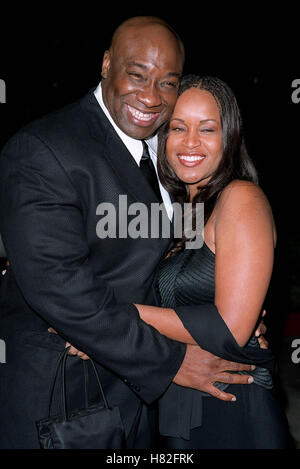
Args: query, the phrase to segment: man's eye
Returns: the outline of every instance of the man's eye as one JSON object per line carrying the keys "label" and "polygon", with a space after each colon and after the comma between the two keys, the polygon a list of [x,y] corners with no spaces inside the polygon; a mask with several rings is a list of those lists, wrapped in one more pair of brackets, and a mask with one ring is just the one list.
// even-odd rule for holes
{"label": "man's eye", "polygon": [[137,73],[133,72],[128,72],[129,75],[133,78],[138,80],[142,80],[143,78],[143,76]]}
{"label": "man's eye", "polygon": [[168,88],[177,88],[177,83],[169,81],[164,81],[166,82],[162,82],[162,85]]}

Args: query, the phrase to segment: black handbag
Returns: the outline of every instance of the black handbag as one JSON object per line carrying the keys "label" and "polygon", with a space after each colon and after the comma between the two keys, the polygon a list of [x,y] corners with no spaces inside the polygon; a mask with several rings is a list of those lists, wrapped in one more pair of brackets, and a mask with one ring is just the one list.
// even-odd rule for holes
{"label": "black handbag", "polygon": [[[65,381],[66,377],[66,362],[68,355],[69,346],[61,354],[58,360],[50,393],[49,412],[49,417],[36,422],[40,444],[42,449],[121,449],[124,445],[124,430],[118,407],[109,407],[93,360],[89,359],[95,374],[103,401],[103,403],[88,406],[88,371],[86,362],[82,361],[84,370],[85,386],[85,408],[67,413],[66,398],[66,385]],[[61,369],[62,386],[61,391],[62,405],[63,415],[51,416],[51,409],[55,385],[59,369]]]}

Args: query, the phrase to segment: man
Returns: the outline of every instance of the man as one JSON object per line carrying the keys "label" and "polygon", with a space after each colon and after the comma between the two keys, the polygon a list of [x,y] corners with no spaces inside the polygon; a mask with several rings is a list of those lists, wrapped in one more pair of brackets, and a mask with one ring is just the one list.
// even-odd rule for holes
{"label": "man", "polygon": [[[172,380],[179,384],[203,390],[228,401],[230,397],[213,386],[214,381],[247,383],[247,376],[222,374],[224,370],[250,370],[250,367],[224,361],[196,347],[188,346],[169,340],[141,321],[132,303],[157,304],[153,283],[153,276],[157,263],[168,247],[169,239],[97,238],[98,204],[112,202],[117,210],[117,222],[122,215],[118,211],[119,195],[126,194],[129,204],[139,201],[147,206],[159,200],[139,168],[143,147],[142,140],[152,137],[156,131],[169,117],[177,98],[177,89],[183,67],[184,53],[180,39],[162,20],[150,17],[138,17],[126,21],[115,32],[109,51],[105,52],[102,68],[102,84],[78,102],[29,125],[18,133],[4,148],[0,161],[1,186],[0,207],[1,231],[10,263],[1,285],[1,335],[7,346],[7,363],[1,367],[0,432],[0,448],[39,448],[34,421],[47,416],[48,392],[58,354],[68,341],[97,361],[109,404],[119,406],[124,424],[128,448],[145,448],[155,445],[156,413],[155,400],[161,396]],[[68,365],[69,396],[70,408],[81,405],[79,388],[82,371],[79,358],[73,358]],[[48,327],[53,327],[59,335],[49,334]],[[167,193],[161,188],[163,198],[168,205]]]}

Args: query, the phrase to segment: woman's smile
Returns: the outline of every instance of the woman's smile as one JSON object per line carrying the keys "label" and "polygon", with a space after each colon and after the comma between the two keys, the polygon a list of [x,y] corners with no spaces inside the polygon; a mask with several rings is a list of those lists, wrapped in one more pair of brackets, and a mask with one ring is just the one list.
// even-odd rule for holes
{"label": "woman's smile", "polygon": [[202,163],[202,162],[205,158],[205,156],[204,155],[196,154],[190,154],[184,153],[186,154],[179,154],[177,155],[180,162],[183,166],[189,167],[193,167],[197,166]]}

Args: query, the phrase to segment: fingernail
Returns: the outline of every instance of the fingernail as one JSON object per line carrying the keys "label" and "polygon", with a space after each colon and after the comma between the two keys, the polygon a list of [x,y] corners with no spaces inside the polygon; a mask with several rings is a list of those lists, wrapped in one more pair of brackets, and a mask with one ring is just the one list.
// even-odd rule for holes
{"label": "fingernail", "polygon": [[251,367],[251,370],[255,370],[256,368],[255,364],[254,366],[253,364]]}
{"label": "fingernail", "polygon": [[234,397],[230,400],[232,401],[236,401],[236,397]]}
{"label": "fingernail", "polygon": [[254,382],[254,378],[253,377],[249,377],[248,379],[248,383],[250,384]]}

